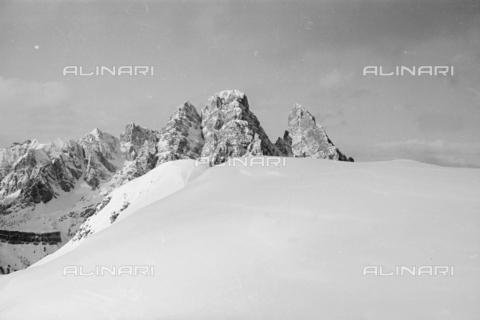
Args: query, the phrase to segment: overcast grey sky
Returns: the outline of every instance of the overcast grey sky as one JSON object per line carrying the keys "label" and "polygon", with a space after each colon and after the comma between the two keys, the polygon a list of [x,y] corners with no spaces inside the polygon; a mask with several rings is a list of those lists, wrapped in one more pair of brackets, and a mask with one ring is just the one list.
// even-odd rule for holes
{"label": "overcast grey sky", "polygon": [[[359,161],[385,160],[401,158],[452,166],[480,166],[480,1],[367,0],[355,1],[224,1],[220,2],[188,1],[0,1],[0,148],[31,138],[47,143],[55,138],[78,139],[96,127],[118,137],[127,123],[133,121],[148,128],[161,129],[177,106],[189,99],[200,112],[209,96],[224,89],[239,89],[247,94],[252,109],[273,142],[285,131],[288,114],[294,103],[300,103],[309,110],[324,127],[332,140],[343,152]],[[396,66],[454,65],[455,76],[386,77],[362,76],[362,69],[370,64],[392,69]],[[153,65],[155,76],[62,76],[62,69],[69,65],[82,65],[87,72],[96,66]]]}

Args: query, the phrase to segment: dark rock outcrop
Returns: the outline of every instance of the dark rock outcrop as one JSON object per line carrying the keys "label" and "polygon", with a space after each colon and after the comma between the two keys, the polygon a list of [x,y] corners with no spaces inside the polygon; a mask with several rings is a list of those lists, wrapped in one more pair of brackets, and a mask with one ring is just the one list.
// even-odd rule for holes
{"label": "dark rock outcrop", "polygon": [[288,131],[285,131],[283,139],[279,137],[276,142],[275,145],[280,153],[284,156],[289,157],[293,157],[292,148],[292,139],[290,136]]}
{"label": "dark rock outcrop", "polygon": [[0,242],[12,244],[38,244],[40,243],[45,244],[54,245],[58,244],[62,242],[60,232],[50,232],[42,233],[24,232],[16,231],[0,230]]}

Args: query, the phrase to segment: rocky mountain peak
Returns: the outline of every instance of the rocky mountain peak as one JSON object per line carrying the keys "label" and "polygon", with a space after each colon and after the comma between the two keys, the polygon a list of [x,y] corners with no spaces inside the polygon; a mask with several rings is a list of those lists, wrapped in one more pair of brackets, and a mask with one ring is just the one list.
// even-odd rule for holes
{"label": "rocky mountain peak", "polygon": [[225,90],[218,93],[215,95],[220,99],[226,104],[230,103],[234,101],[239,101],[240,105],[244,107],[248,110],[249,108],[248,99],[247,101],[246,95],[242,92],[238,90],[234,89],[235,90]]}
{"label": "rocky mountain peak", "polygon": [[211,165],[222,163],[229,157],[240,157],[248,154],[253,155],[275,155],[276,149],[269,139],[257,118],[250,110],[247,97],[244,93],[237,90],[227,90],[217,93],[211,97],[202,111],[202,130],[205,142],[201,157],[208,157]]}
{"label": "rocky mountain peak", "polygon": [[133,142],[137,143],[142,140],[142,136],[143,137],[147,134],[152,132],[156,132],[156,130],[152,130],[142,126],[138,125],[133,122],[127,124],[125,129],[123,133],[120,134],[120,140],[122,141],[129,142]]}
{"label": "rocky mountain peak", "polygon": [[200,120],[201,123],[201,118],[195,107],[188,101],[187,101],[182,104],[182,105],[178,106],[174,113],[170,118],[170,119],[177,118],[177,119],[188,118],[191,120],[195,121]]}
{"label": "rocky mountain peak", "polygon": [[209,111],[213,111],[214,108],[219,109],[233,107],[232,102],[235,107],[241,108],[243,110],[249,111],[249,107],[248,100],[245,94],[241,91],[234,89],[236,90],[226,90],[216,93],[208,100],[206,105],[202,111],[202,118],[204,113]]}
{"label": "rocky mountain peak", "polygon": [[330,140],[322,126],[316,123],[315,117],[303,107],[299,104],[295,104],[292,109],[288,117],[288,126],[283,138],[279,138],[276,143],[277,148],[286,156],[291,153],[295,157],[306,157],[347,161],[353,161],[353,158],[348,158],[340,152]]}
{"label": "rocky mountain peak", "polygon": [[119,139],[115,137],[110,134],[102,132],[96,127],[92,132],[86,135],[77,142],[86,149],[91,149],[105,154],[108,159],[113,159],[119,145]]}
{"label": "rocky mountain peak", "polygon": [[317,123],[314,117],[306,109],[299,104],[295,103],[288,117],[289,124],[292,121],[302,121],[313,122],[309,125],[313,126]]}
{"label": "rocky mountain peak", "polygon": [[121,152],[124,158],[129,161],[135,160],[137,156],[141,153],[140,149],[147,143],[155,144],[158,141],[157,136],[158,132],[135,124],[136,123],[132,122],[127,125],[125,130],[120,136]]}
{"label": "rocky mountain peak", "polygon": [[97,139],[101,139],[103,134],[103,132],[98,128],[96,128],[92,130],[90,134],[91,135],[95,136]]}
{"label": "rocky mountain peak", "polygon": [[178,107],[165,126],[160,132],[158,136],[157,153],[157,164],[178,159],[194,159],[199,157],[204,144],[201,128],[202,120],[196,109],[191,103],[187,101]]}
{"label": "rocky mountain peak", "polygon": [[83,148],[86,167],[86,170],[84,178],[87,183],[94,188],[99,186],[100,182],[109,180],[114,172],[119,169],[123,162],[121,155],[119,139],[107,133],[103,133],[97,128],[78,141],[78,144]]}

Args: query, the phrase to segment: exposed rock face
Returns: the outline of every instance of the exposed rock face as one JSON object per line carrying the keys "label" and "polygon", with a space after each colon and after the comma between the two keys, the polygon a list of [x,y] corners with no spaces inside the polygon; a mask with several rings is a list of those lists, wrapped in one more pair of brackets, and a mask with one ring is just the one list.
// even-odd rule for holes
{"label": "exposed rock face", "polygon": [[38,243],[54,245],[62,242],[60,232],[35,233],[29,232],[10,231],[4,230],[0,230],[0,241],[5,242],[11,244],[27,244],[34,243],[38,244]]}
{"label": "exposed rock face", "polygon": [[[78,155],[78,146],[74,143],[64,143],[58,140],[54,143],[48,144],[39,144],[36,140],[32,141],[27,140],[22,144],[15,144],[8,150],[10,155],[9,159],[3,158],[10,169],[8,173],[0,182],[0,200],[0,204],[5,210],[15,199],[24,204],[45,202],[46,203],[58,194],[59,189],[68,193],[73,187],[82,174],[82,165],[81,160]],[[5,198],[16,193],[15,197]]]}
{"label": "exposed rock face", "polygon": [[120,136],[121,150],[123,158],[128,161],[133,161],[129,165],[126,171],[126,179],[129,180],[141,176],[154,168],[157,160],[156,154],[157,150],[156,145],[158,141],[158,131],[139,126],[134,123],[127,124],[125,131]]}
{"label": "exposed rock face", "polygon": [[292,148],[292,139],[290,136],[288,131],[286,130],[284,134],[284,135],[283,139],[279,137],[276,142],[275,145],[280,153],[281,153],[281,155],[289,157],[293,157]]}
{"label": "exposed rock face", "polygon": [[115,171],[122,165],[123,161],[121,155],[119,139],[114,137],[110,134],[101,132],[97,127],[89,134],[88,134],[77,143],[83,148],[86,167],[84,179],[87,183],[93,187],[99,187],[100,182],[109,180]]}
{"label": "exposed rock face", "polygon": [[237,90],[228,90],[217,93],[211,97],[202,111],[202,124],[205,143],[201,156],[209,158],[210,165],[222,163],[229,157],[238,157],[246,155],[268,156],[277,154],[277,149],[271,142],[261,126],[257,118],[250,110],[248,101],[245,94]]}
{"label": "exposed rock face", "polygon": [[313,116],[304,108],[300,104],[295,104],[288,118],[288,129],[285,131],[284,138],[278,138],[276,144],[277,148],[281,151],[284,156],[305,157],[328,159],[353,162],[353,158],[348,158],[339,151],[328,137],[323,128],[318,124]]}
{"label": "exposed rock face", "polygon": [[120,135],[121,151],[122,155],[125,160],[131,161],[135,160],[144,147],[145,144],[155,146],[158,140],[157,136],[159,132],[143,127],[139,126],[132,122],[127,125],[125,131]]}
{"label": "exposed rock face", "polygon": [[97,129],[77,142],[71,140],[65,143],[58,139],[48,144],[41,144],[34,140],[28,140],[21,144],[15,143],[9,148],[0,150],[0,154],[3,171],[5,175],[0,182],[0,213],[5,214],[40,203],[47,203],[62,192],[70,192],[76,185],[78,180],[84,177],[86,182],[93,187],[97,187],[101,181],[107,181],[123,161],[119,155],[118,139]]}
{"label": "exposed rock face", "polygon": [[[124,161],[121,152],[119,139],[96,129],[77,142],[71,140],[67,143],[57,140],[48,144],[40,144],[36,140],[13,144],[8,148],[0,150],[0,162],[2,173],[0,184],[0,247],[0,267],[6,270],[16,270],[24,268],[53,252],[75,235],[83,222],[96,212],[108,199],[107,194],[125,181],[122,170]],[[129,141],[139,145],[146,142],[132,134]],[[84,181],[93,188],[89,191]],[[48,243],[42,247],[39,242],[44,243]],[[57,234],[64,237],[52,237]],[[34,231],[25,233],[23,230]],[[117,175],[117,180],[111,181]],[[24,247],[28,243],[33,244]]]}
{"label": "exposed rock face", "polygon": [[166,125],[160,132],[157,147],[157,165],[166,162],[181,159],[195,159],[199,157],[202,151],[204,144],[201,127],[202,123],[202,119],[193,105],[189,102],[185,102],[183,105],[179,106]]}
{"label": "exposed rock face", "polygon": [[13,143],[10,147],[6,148],[0,149],[0,181],[13,169],[13,165],[18,158],[22,156],[30,149],[39,144],[36,140],[33,141],[27,140],[22,143]]}
{"label": "exposed rock face", "polygon": [[143,147],[139,151],[138,155],[133,162],[129,168],[133,168],[133,174],[130,175],[131,178],[139,177],[145,174],[151,170],[155,168],[158,159],[157,154],[156,139],[154,140],[145,141]]}
{"label": "exposed rock face", "polygon": [[132,161],[126,169],[128,181],[129,179],[141,176],[162,163],[182,159],[195,159],[199,157],[204,143],[201,130],[201,118],[194,106],[190,102],[186,102],[178,107],[165,126],[160,132],[137,126],[132,123],[128,125],[124,133],[121,134],[121,148],[123,157],[127,160]]}

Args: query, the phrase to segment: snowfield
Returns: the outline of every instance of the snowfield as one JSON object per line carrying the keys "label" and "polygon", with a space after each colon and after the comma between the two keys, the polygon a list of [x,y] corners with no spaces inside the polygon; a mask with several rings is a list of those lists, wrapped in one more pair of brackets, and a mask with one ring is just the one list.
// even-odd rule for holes
{"label": "snowfield", "polygon": [[[303,158],[286,158],[286,167],[194,167],[194,160],[180,160],[163,164],[145,175],[126,184],[114,192],[111,202],[88,222],[95,233],[74,245],[70,244],[27,269],[0,277],[0,319],[318,319],[421,320],[440,319],[479,320],[480,313],[480,170],[441,167],[405,160],[370,163],[355,163]],[[66,266],[81,266],[86,274],[101,266],[153,266],[154,274],[88,276],[62,275]],[[454,275],[363,275],[364,267],[381,266],[386,274],[400,266],[451,266]],[[122,208],[124,200],[130,204],[111,224],[110,215]]]}

